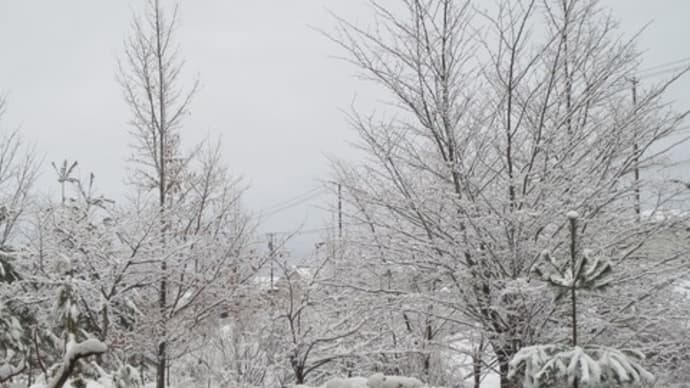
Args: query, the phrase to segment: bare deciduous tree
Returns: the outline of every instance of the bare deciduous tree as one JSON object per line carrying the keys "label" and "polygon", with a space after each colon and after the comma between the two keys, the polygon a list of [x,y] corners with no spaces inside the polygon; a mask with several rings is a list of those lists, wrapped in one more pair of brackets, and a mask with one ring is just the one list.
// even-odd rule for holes
{"label": "bare deciduous tree", "polygon": [[[36,180],[40,164],[33,149],[25,145],[18,131],[9,131],[0,130],[0,246],[4,246],[15,235],[21,219],[25,215],[29,205],[31,191]],[[5,111],[6,103],[4,98],[0,97],[0,121]]]}
{"label": "bare deciduous tree", "polygon": [[328,261],[329,257],[318,259],[310,265],[301,268],[283,263],[279,263],[280,278],[277,283],[272,298],[274,319],[280,328],[276,333],[281,339],[296,384],[304,384],[307,377],[314,374],[328,364],[343,359],[351,358],[366,347],[366,341],[361,332],[367,320],[354,305],[347,304],[348,300],[341,297],[341,293],[326,286]]}
{"label": "bare deciduous tree", "polygon": [[[169,347],[176,345],[178,355],[189,344],[184,341],[192,328],[218,313],[232,293],[228,284],[240,284],[247,281],[260,265],[249,257],[244,257],[252,226],[241,208],[240,199],[243,189],[240,183],[229,175],[220,159],[220,147],[198,147],[186,155],[181,148],[180,132],[183,118],[189,111],[191,100],[197,88],[197,82],[187,91],[180,87],[182,63],[173,39],[177,23],[177,7],[168,14],[157,0],[150,0],[145,16],[135,18],[132,24],[132,34],[127,42],[124,59],[120,64],[119,79],[132,114],[133,163],[135,168],[131,180],[145,196],[155,192],[158,215],[154,217],[159,224],[155,240],[148,240],[149,246],[157,246],[159,267],[154,272],[158,303],[157,322],[150,322],[148,328],[155,334],[157,386],[161,388],[166,385],[166,371],[175,352]],[[148,217],[152,216],[146,197],[134,217]]]}
{"label": "bare deciduous tree", "polygon": [[504,387],[514,386],[507,376],[509,360],[517,350],[549,332],[549,322],[559,308],[529,284],[529,271],[542,249],[562,250],[564,223],[557,220],[567,210],[576,209],[583,217],[581,233],[618,265],[634,259],[635,265],[620,273],[621,283],[636,271],[664,272],[678,268],[682,247],[659,253],[652,261],[646,248],[663,231],[678,225],[673,222],[661,224],[639,216],[637,199],[639,191],[648,199],[642,206],[652,214],[667,206],[676,192],[652,175],[635,180],[634,171],[658,168],[668,147],[658,147],[659,141],[676,132],[687,113],[668,111],[662,99],[665,91],[684,71],[644,91],[633,107],[628,82],[640,61],[634,41],[621,39],[615,22],[595,0],[536,1],[501,1],[489,11],[470,1],[440,0],[403,0],[398,8],[372,0],[377,25],[369,30],[339,18],[340,28],[330,37],[348,53],[348,60],[360,69],[363,76],[382,86],[392,96],[393,119],[380,119],[353,112],[350,118],[368,158],[360,166],[338,161],[335,165],[352,211],[353,224],[363,224],[357,243],[369,256],[380,259],[382,275],[390,266],[426,274],[428,289],[420,296],[430,304],[429,317],[438,315],[433,306],[453,306],[456,315],[446,318],[474,330],[479,326],[493,349]]}
{"label": "bare deciduous tree", "polygon": [[[27,351],[26,342],[30,331],[23,322],[25,309],[18,295],[22,295],[24,271],[27,266],[23,259],[26,252],[24,230],[23,226],[31,209],[33,189],[37,176],[39,164],[34,151],[31,147],[26,147],[18,131],[7,131],[0,127],[0,307],[0,326],[2,330],[0,337],[0,357],[2,357],[2,373],[0,373],[0,381],[4,382],[21,373],[26,372],[30,356]],[[4,98],[0,95],[0,122],[5,111],[6,103]]]}
{"label": "bare deciduous tree", "polygon": [[[177,8],[173,11],[172,16],[168,18],[157,0],[147,2],[148,9],[144,17],[135,17],[132,23],[132,34],[127,42],[124,61],[120,65],[119,79],[125,93],[125,98],[132,112],[133,161],[137,164],[133,180],[143,188],[156,191],[160,213],[160,228],[161,248],[166,247],[165,234],[168,227],[166,219],[166,210],[180,174],[186,161],[180,153],[179,132],[182,118],[188,111],[195,88],[183,93],[178,86],[181,66],[174,44],[173,35],[177,20]],[[159,340],[157,354],[157,388],[165,387],[165,378],[167,355],[166,324],[161,321],[158,336]],[[168,289],[167,262],[164,258],[160,263],[159,304],[162,316],[168,304]]]}

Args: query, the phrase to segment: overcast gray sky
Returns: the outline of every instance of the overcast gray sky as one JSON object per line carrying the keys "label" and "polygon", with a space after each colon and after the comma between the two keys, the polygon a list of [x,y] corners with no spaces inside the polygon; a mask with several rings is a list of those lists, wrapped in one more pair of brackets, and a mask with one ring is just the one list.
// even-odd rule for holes
{"label": "overcast gray sky", "polygon": [[[181,23],[177,36],[186,64],[187,80],[199,76],[202,87],[193,103],[183,136],[189,145],[208,136],[222,136],[225,160],[236,174],[244,176],[251,186],[244,203],[255,212],[308,191],[326,178],[329,170],[325,155],[351,155],[347,141],[354,139],[341,112],[356,98],[360,106],[370,106],[379,96],[376,89],[353,78],[353,68],[330,57],[342,53],[309,26],[328,30],[334,24],[327,9],[352,20],[366,22],[369,12],[364,0],[235,0],[181,1]],[[129,153],[127,129],[128,112],[114,76],[117,58],[121,54],[132,12],[140,10],[144,1],[46,0],[0,1],[0,90],[8,99],[8,111],[1,125],[5,129],[20,126],[27,141],[33,142],[46,161],[40,186],[54,192],[49,161],[79,160],[82,175],[94,171],[100,191],[117,199],[124,191],[125,161]],[[690,56],[689,0],[603,0],[620,20],[625,33],[631,34],[652,21],[640,40],[640,48],[646,51],[645,68]],[[319,228],[329,219],[318,208],[336,200],[324,194],[265,220],[261,232],[289,231],[303,224],[306,229]],[[683,79],[670,94],[678,103],[690,106],[690,79]],[[290,245],[296,255],[306,254],[319,234],[307,234]],[[674,172],[687,178],[687,165]]]}

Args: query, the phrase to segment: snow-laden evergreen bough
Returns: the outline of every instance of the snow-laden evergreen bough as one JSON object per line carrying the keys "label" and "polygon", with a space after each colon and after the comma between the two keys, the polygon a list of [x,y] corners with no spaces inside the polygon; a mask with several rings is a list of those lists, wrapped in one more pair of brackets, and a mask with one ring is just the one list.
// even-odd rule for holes
{"label": "snow-laden evergreen bough", "polygon": [[592,253],[586,250],[579,254],[577,248],[577,213],[572,211],[567,214],[570,226],[570,262],[558,260],[545,251],[535,265],[534,273],[556,289],[556,299],[560,299],[566,294],[570,293],[572,336],[570,346],[562,344],[547,344],[524,347],[511,359],[509,377],[522,375],[524,388],[542,388],[559,386],[565,382],[576,388],[580,385],[590,387],[609,387],[615,384],[636,384],[654,381],[654,377],[638,363],[645,357],[638,352],[593,345],[579,346],[577,340],[577,290],[599,291],[609,286],[608,277],[612,271],[611,263],[604,258],[593,257]]}
{"label": "snow-laden evergreen bough", "polygon": [[78,343],[77,343],[72,340],[67,344],[63,362],[58,368],[55,374],[50,380],[46,388],[58,388],[63,387],[69,377],[77,365],[78,360],[84,358],[91,356],[105,353],[107,350],[107,346],[102,342],[96,339],[90,338]]}

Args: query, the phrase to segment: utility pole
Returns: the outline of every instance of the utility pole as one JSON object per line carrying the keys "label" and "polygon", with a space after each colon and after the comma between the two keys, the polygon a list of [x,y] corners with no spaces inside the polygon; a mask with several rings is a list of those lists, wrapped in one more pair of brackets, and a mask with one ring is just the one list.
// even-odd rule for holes
{"label": "utility pole", "polygon": [[[634,173],[634,182],[635,204],[635,212],[639,223],[641,216],[641,202],[640,187],[639,185],[640,181],[639,158],[638,131],[639,133],[637,126],[634,129],[633,149]],[[633,113],[637,114],[637,87],[638,81],[636,77],[631,78],[632,86],[632,91]]]}
{"label": "utility pole", "polygon": [[338,237],[342,240],[343,228],[343,223],[342,218],[343,220],[342,207],[342,183],[335,181],[328,181],[327,183],[335,184],[337,187],[337,207]]}
{"label": "utility pole", "polygon": [[338,191],[338,235],[341,240],[342,238],[343,225],[342,222],[342,185],[341,183],[337,183]]}
{"label": "utility pole", "polygon": [[274,233],[268,233],[268,247],[269,251],[270,269],[270,290],[272,291],[274,288],[274,262],[275,258],[274,243]]}

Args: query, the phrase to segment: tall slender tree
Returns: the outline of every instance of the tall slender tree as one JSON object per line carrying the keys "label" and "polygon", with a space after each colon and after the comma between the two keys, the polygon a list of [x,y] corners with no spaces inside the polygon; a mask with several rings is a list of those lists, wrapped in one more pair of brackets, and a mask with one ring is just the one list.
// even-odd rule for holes
{"label": "tall slender tree", "polygon": [[[147,1],[147,9],[144,16],[133,18],[131,35],[126,45],[125,58],[120,64],[119,80],[124,89],[126,101],[132,113],[133,161],[135,165],[134,182],[145,190],[154,190],[157,195],[159,211],[161,256],[165,256],[167,221],[167,212],[171,197],[185,161],[180,153],[179,132],[184,115],[188,112],[197,84],[187,91],[182,90],[180,84],[181,61],[178,57],[173,35],[177,22],[177,7],[168,15],[157,0]],[[167,356],[166,325],[161,322],[157,352],[157,388],[164,388]],[[167,261],[163,258],[160,262],[160,278],[158,284],[158,301],[162,317],[168,303]]]}
{"label": "tall slender tree", "polygon": [[[186,89],[182,87],[182,63],[174,37],[178,19],[178,7],[166,10],[158,0],[150,0],[143,16],[134,18],[118,76],[131,112],[132,158],[133,171],[131,179],[141,198],[133,206],[131,216],[138,219],[156,219],[156,232],[144,238],[148,247],[139,254],[150,255],[150,263],[157,263],[146,282],[155,290],[157,306],[148,306],[148,317],[138,317],[155,339],[156,386],[162,388],[170,381],[169,366],[171,361],[189,351],[194,342],[189,340],[195,328],[201,327],[205,321],[218,316],[236,289],[247,282],[261,266],[259,256],[250,254],[247,245],[252,232],[250,220],[241,208],[241,198],[244,188],[240,180],[231,176],[221,161],[220,145],[200,144],[188,152],[182,152],[181,131],[185,115],[189,113],[191,101],[197,89],[198,81]],[[148,338],[141,337],[143,344]]]}

